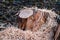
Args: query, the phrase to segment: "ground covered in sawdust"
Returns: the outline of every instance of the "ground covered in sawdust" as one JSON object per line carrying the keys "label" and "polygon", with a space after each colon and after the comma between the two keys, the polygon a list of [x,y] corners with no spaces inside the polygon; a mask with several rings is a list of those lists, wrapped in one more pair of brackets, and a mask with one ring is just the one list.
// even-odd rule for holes
{"label": "ground covered in sawdust", "polygon": [[56,28],[57,27],[57,23],[55,19],[53,19],[57,16],[55,12],[53,12],[50,10],[43,9],[39,9],[40,11],[48,13],[49,15],[47,18],[46,23],[45,23],[39,28],[40,29],[36,31],[26,30],[24,31],[15,27],[12,26],[5,29],[6,30],[0,31],[0,40],[53,40],[54,33],[53,32],[53,28]]}
{"label": "ground covered in sawdust", "polygon": [[[6,29],[5,30],[0,32],[0,40],[51,40],[52,36],[51,38],[52,35],[51,32],[47,33],[49,32],[43,33],[45,32],[36,31],[38,32],[34,32],[27,30],[29,31],[24,31],[14,27],[10,27]],[[51,31],[51,30],[50,29],[50,31]],[[51,35],[50,36],[50,34],[51,34]]]}

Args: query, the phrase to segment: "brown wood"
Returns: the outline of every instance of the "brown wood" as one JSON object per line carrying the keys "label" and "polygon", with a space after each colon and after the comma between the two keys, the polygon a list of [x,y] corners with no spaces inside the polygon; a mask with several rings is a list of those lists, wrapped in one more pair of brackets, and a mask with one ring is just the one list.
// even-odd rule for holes
{"label": "brown wood", "polygon": [[27,19],[27,25],[26,29],[34,31],[37,31],[40,27],[41,25],[45,23],[46,19],[45,21],[45,15],[42,15],[44,14],[40,11],[37,11],[37,13],[34,13],[36,14],[32,16]]}
{"label": "brown wood", "polygon": [[[38,11],[33,13],[34,14],[27,18],[22,18],[18,17],[18,26],[20,29],[27,30],[36,31],[40,29],[38,28],[42,27],[40,26],[46,22],[46,19],[48,15],[47,12],[43,12],[39,10]],[[46,15],[47,15],[47,16],[46,17]]]}
{"label": "brown wood", "polygon": [[23,31],[25,29],[26,25],[27,19],[18,18],[18,28],[22,29]]}
{"label": "brown wood", "polygon": [[58,37],[60,33],[60,25],[59,23],[58,28],[55,35],[55,40],[57,40]]}

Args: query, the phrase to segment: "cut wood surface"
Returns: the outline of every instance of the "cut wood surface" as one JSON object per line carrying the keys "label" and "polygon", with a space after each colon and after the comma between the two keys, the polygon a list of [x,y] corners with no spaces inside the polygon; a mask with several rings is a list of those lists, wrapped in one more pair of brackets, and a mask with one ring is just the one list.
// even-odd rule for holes
{"label": "cut wood surface", "polygon": [[26,8],[28,9],[24,9],[20,10],[20,12],[19,17],[22,18],[27,18],[31,16],[32,14],[33,16],[33,10]]}

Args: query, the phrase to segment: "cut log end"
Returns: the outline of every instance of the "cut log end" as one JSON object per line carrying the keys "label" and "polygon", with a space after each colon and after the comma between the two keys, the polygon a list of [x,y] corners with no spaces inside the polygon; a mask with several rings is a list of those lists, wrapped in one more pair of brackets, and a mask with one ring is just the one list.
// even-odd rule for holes
{"label": "cut log end", "polygon": [[19,17],[22,18],[27,18],[31,16],[32,14],[33,16],[33,10],[29,9],[24,9],[20,11]]}

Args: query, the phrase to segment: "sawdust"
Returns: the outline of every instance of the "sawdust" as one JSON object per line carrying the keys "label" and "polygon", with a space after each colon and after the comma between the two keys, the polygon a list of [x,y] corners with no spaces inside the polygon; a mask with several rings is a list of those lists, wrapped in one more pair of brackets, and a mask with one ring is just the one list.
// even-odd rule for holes
{"label": "sawdust", "polygon": [[37,28],[37,31],[26,30],[24,31],[15,27],[9,27],[4,30],[5,31],[0,31],[0,40],[53,40],[54,33],[52,32],[54,31],[53,28],[57,27],[57,23],[55,19],[55,17],[58,15],[56,13],[50,10],[43,9],[39,9],[40,11],[45,12],[49,14],[47,18],[46,23],[44,23],[41,27],[40,26],[38,30]]}

